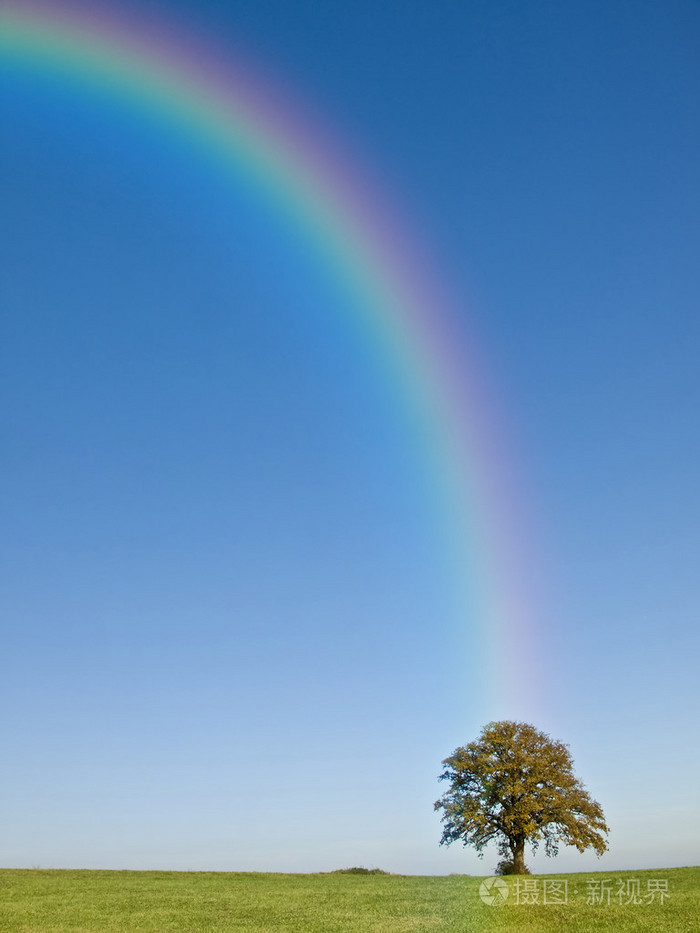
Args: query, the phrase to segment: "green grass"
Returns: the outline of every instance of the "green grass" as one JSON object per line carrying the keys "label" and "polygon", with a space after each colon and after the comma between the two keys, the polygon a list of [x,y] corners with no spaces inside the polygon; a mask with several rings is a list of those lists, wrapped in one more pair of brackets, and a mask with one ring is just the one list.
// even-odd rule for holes
{"label": "green grass", "polygon": [[[648,931],[655,933],[693,933],[700,928],[700,867],[648,871],[529,876],[542,899],[545,880],[568,881],[568,904],[516,904],[515,878],[505,879],[510,886],[508,899],[501,907],[484,904],[479,897],[480,878],[463,876],[427,877],[348,872],[308,875],[261,873],[201,873],[51,870],[0,870],[0,933],[221,933],[394,933],[494,931],[498,933],[553,931],[570,933]],[[627,881],[639,880],[643,899],[650,880],[668,881],[669,898],[663,903],[620,904],[616,895],[621,881],[626,892]],[[586,906],[587,879],[611,879],[611,904]]]}

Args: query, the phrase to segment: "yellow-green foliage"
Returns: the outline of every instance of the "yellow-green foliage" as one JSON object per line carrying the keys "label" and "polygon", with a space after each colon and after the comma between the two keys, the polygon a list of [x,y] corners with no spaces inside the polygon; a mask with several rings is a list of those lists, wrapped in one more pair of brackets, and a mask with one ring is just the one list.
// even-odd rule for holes
{"label": "yellow-green foliage", "polygon": [[[507,880],[512,894],[501,907],[484,904],[478,893],[483,879],[463,876],[427,877],[336,873],[309,875],[279,874],[0,870],[0,933],[225,933],[424,933],[550,933],[560,933],[562,927],[571,933],[650,931],[657,933],[696,933],[700,916],[700,867],[651,871],[538,876]],[[568,882],[568,904],[517,904],[514,885],[535,882],[541,886],[547,878]],[[656,880],[668,881],[668,896],[663,902],[620,904],[615,893],[622,882],[638,882],[642,896]],[[586,892],[589,879],[611,879],[613,892],[610,904],[586,905]]]}
{"label": "yellow-green foliage", "polygon": [[477,740],[459,748],[443,762],[444,770],[439,779],[450,781],[449,789],[434,806],[442,812],[443,831],[441,845],[459,840],[480,852],[492,841],[498,842],[500,854],[509,859],[514,872],[525,873],[524,846],[529,842],[534,848],[544,840],[546,855],[556,855],[560,844],[575,846],[580,852],[592,847],[600,856],[607,848],[605,835],[608,831],[602,809],[590,796],[573,772],[573,763],[567,746],[543,733],[528,723],[503,721],[488,724]]}

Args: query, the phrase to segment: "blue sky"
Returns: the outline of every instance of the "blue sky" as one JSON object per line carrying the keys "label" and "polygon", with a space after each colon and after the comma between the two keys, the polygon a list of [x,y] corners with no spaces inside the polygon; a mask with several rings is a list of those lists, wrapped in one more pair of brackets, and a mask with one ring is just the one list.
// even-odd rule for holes
{"label": "blue sky", "polygon": [[700,7],[690,2],[397,3],[165,2],[136,5],[244,54],[278,86],[303,102],[408,217],[468,313],[505,412],[514,472],[531,519],[521,538],[541,555],[540,681],[510,708],[488,706],[480,665],[448,597],[450,569],[412,440],[343,293],[296,243],[285,221],[242,178],[223,173],[199,149],[129,109],[25,71],[6,68],[0,107],[2,274],[3,622],[4,818],[0,862],[8,866],[286,870],[311,872],[364,863],[406,873],[489,872],[496,858],[438,846],[440,823],[432,811],[441,759],[476,736],[490,715],[526,719],[570,744],[578,774],[603,806],[611,826],[610,852],[601,860],[564,851],[555,862],[536,857],[534,867],[577,871],[697,864],[699,754],[696,743],[700,517],[698,404],[700,133]]}

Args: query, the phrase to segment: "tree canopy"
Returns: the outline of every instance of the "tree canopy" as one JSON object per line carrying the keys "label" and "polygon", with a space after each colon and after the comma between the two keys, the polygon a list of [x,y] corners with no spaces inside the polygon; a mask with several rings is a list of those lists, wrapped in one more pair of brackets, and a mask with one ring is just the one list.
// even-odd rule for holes
{"label": "tree canopy", "polygon": [[439,844],[450,844],[458,840],[473,847],[481,857],[484,849],[491,841],[497,842],[502,869],[514,873],[525,873],[524,851],[527,842],[535,851],[542,840],[547,856],[556,856],[560,845],[575,846],[580,853],[592,847],[599,856],[606,852],[608,828],[600,804],[593,800],[573,772],[573,762],[567,746],[527,723],[510,721],[489,722],[477,740],[456,749],[454,753],[443,761],[444,769],[439,779],[450,782],[448,790],[433,806],[442,812],[443,833]]}

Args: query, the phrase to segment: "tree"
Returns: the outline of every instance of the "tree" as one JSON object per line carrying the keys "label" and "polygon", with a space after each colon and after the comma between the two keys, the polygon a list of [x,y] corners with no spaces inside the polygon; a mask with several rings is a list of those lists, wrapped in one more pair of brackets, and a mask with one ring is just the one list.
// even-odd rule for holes
{"label": "tree", "polygon": [[567,746],[526,723],[509,721],[488,723],[477,740],[456,749],[454,753],[443,761],[444,770],[439,779],[450,781],[449,789],[433,806],[442,812],[443,833],[440,844],[450,844],[458,840],[474,847],[481,858],[485,846],[492,841],[497,842],[499,853],[504,860],[499,867],[507,873],[520,874],[527,872],[524,857],[526,842],[535,850],[543,839],[547,856],[556,856],[560,844],[575,846],[581,852],[592,847],[600,857],[608,847],[604,834],[609,833],[601,806],[591,797],[573,773],[573,762]]}

